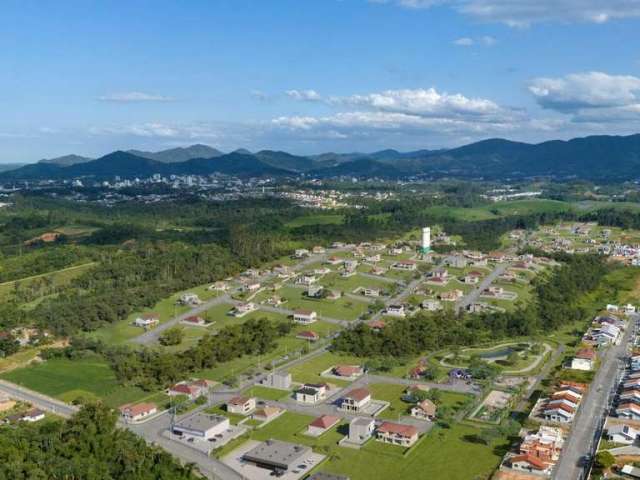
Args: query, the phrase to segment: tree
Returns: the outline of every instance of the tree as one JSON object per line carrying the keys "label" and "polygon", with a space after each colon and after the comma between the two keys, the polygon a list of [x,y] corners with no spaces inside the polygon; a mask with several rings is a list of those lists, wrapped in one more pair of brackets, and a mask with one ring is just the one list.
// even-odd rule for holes
{"label": "tree", "polygon": [[160,335],[159,340],[160,344],[164,346],[172,346],[179,345],[183,341],[185,333],[183,328],[177,326],[168,329]]}
{"label": "tree", "polygon": [[608,469],[612,467],[616,462],[615,457],[608,451],[601,451],[597,453],[595,461],[596,465],[597,466],[602,469]]}

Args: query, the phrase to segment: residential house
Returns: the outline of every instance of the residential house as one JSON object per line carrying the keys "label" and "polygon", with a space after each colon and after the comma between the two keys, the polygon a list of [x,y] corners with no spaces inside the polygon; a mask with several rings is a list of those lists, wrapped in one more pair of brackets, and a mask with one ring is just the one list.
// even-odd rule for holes
{"label": "residential house", "polygon": [[422,309],[429,311],[437,311],[442,309],[443,308],[441,302],[437,300],[427,299],[428,300],[424,300],[421,304]]}
{"label": "residential house", "polygon": [[312,249],[312,253],[317,254],[323,254],[327,251],[326,250],[324,247],[320,246],[314,246]]}
{"label": "residential house", "polygon": [[508,462],[512,469],[530,473],[535,473],[543,475],[550,475],[553,468],[553,464],[544,462],[530,455],[516,455],[509,458]]}
{"label": "residential house", "polygon": [[256,400],[255,398],[240,396],[236,396],[229,400],[226,405],[228,413],[244,415],[247,415],[254,411],[256,407]]}
{"label": "residential house", "polygon": [[153,327],[159,324],[160,318],[158,314],[152,312],[150,313],[146,313],[136,318],[133,325],[140,327],[147,328]]}
{"label": "residential house", "polygon": [[360,376],[364,373],[364,369],[358,365],[337,365],[332,368],[332,374],[336,376],[352,379],[354,379]]}
{"label": "residential house", "polygon": [[309,286],[317,282],[318,279],[315,275],[303,274],[296,279],[296,284],[305,286]]}
{"label": "residential house", "polygon": [[633,420],[640,420],[640,407],[634,403],[627,402],[629,403],[620,403],[616,409],[616,416],[626,418]]}
{"label": "residential house", "polygon": [[363,292],[364,296],[369,297],[378,297],[382,294],[381,293],[380,289],[372,288],[365,288]]}
{"label": "residential house", "polygon": [[348,441],[352,443],[361,444],[365,442],[370,438],[371,438],[375,429],[375,422],[373,418],[355,417],[357,418],[352,419],[349,425]]}
{"label": "residential house", "polygon": [[197,294],[193,293],[185,293],[180,296],[180,297],[178,301],[179,304],[184,305],[198,305],[202,303]]}
{"label": "residential house", "polygon": [[417,265],[415,261],[411,260],[401,260],[399,261],[394,263],[392,266],[393,269],[407,271],[414,271],[417,269]]}
{"label": "residential house", "polygon": [[305,330],[307,331],[300,331],[296,336],[297,339],[306,340],[306,341],[315,342],[319,340],[320,339],[320,335],[319,334],[315,332],[310,330]]}
{"label": "residential house", "polygon": [[371,394],[368,389],[364,388],[356,388],[347,393],[342,399],[340,409],[346,412],[353,413],[358,413],[371,402]]}
{"label": "residential house", "polygon": [[294,253],[294,256],[297,258],[303,258],[309,256],[310,253],[309,250],[305,249],[296,249]]}
{"label": "residential house", "polygon": [[414,426],[384,421],[376,430],[376,440],[386,443],[397,445],[404,447],[411,447],[418,439],[418,430]]}
{"label": "residential house", "polygon": [[322,297],[324,291],[324,287],[321,285],[317,284],[313,284],[308,287],[307,292],[307,296],[311,298],[318,298]]}
{"label": "residential house", "polygon": [[303,309],[298,310],[294,311],[293,318],[294,322],[301,324],[311,324],[317,321],[317,312]]}
{"label": "residential house", "polygon": [[315,419],[308,425],[307,430],[307,434],[316,437],[321,435],[330,429],[334,426],[340,421],[340,417],[335,416],[331,415],[322,415]]}
{"label": "residential house", "polygon": [[593,370],[594,365],[596,358],[596,352],[591,349],[585,348],[578,350],[576,354],[572,360],[570,368],[577,370],[589,371]]}
{"label": "residential house", "polygon": [[328,389],[326,384],[305,384],[295,392],[295,400],[301,403],[310,404],[316,404],[325,399]]}
{"label": "residential house", "polygon": [[271,421],[285,411],[281,408],[276,406],[265,406],[258,409],[253,413],[251,417],[256,420],[263,422]]}
{"label": "residential house", "polygon": [[386,309],[385,310],[385,315],[403,318],[406,316],[406,311],[404,305],[401,305],[396,304],[392,305],[388,305]]}
{"label": "residential house", "polygon": [[20,420],[25,422],[32,423],[37,422],[45,418],[45,411],[35,408],[29,410],[21,415]]}
{"label": "residential house", "polygon": [[219,291],[223,292],[228,291],[229,287],[226,282],[222,281],[216,281],[216,282],[207,288],[211,291]]}
{"label": "residential house", "polygon": [[449,291],[443,292],[439,295],[440,301],[454,302],[459,300],[464,296],[464,292],[463,291],[458,289],[454,289]]}
{"label": "residential house", "polygon": [[257,306],[251,302],[241,303],[236,305],[233,310],[233,315],[238,318],[242,317],[256,310],[257,310]]}
{"label": "residential house", "polygon": [[187,317],[182,320],[182,323],[192,326],[206,326],[207,324],[206,320],[202,317],[197,315],[193,315]]}
{"label": "residential house", "polygon": [[122,417],[125,422],[137,422],[149,417],[157,413],[157,407],[155,403],[140,403],[138,404],[130,404],[122,405],[119,409]]}
{"label": "residential house", "polygon": [[564,443],[563,431],[559,428],[547,426],[541,426],[537,432],[528,434],[524,438],[519,448],[519,453],[523,455],[528,455],[536,458],[544,462],[557,462],[560,456]]}
{"label": "residential house", "polygon": [[436,416],[437,407],[430,399],[426,399],[416,404],[416,405],[411,408],[410,412],[413,417],[424,420],[433,421]]}
{"label": "residential house", "polygon": [[337,265],[341,263],[342,263],[343,259],[339,257],[333,256],[332,256],[328,258],[326,262],[331,265]]}
{"label": "residential house", "polygon": [[185,381],[177,383],[168,389],[167,394],[170,396],[186,395],[189,399],[194,400],[201,396],[205,396],[208,394],[211,383],[206,380],[193,380],[191,381]]}
{"label": "residential house", "polygon": [[269,374],[261,383],[266,386],[272,388],[284,390],[288,390],[291,388],[292,380],[292,376],[289,372],[283,371],[277,371]]}
{"label": "residential house", "polygon": [[629,425],[625,424],[618,424],[616,425],[612,425],[607,428],[606,437],[609,441],[620,444],[631,445],[635,443],[640,436],[640,431],[633,427]]}

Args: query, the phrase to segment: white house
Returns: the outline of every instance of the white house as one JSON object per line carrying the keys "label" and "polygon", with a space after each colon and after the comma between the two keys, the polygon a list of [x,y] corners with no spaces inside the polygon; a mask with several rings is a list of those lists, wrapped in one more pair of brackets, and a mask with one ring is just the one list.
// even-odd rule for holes
{"label": "white house", "polygon": [[364,388],[356,388],[347,393],[342,399],[340,409],[346,412],[355,413],[359,412],[366,406],[370,403],[371,399],[371,394],[368,389]]}
{"label": "white house", "polygon": [[317,313],[314,311],[300,309],[295,311],[294,310],[293,318],[294,322],[301,324],[311,324],[317,321]]}
{"label": "white house", "polygon": [[624,424],[619,424],[617,425],[613,425],[607,428],[607,439],[613,442],[623,444],[629,445],[633,444],[637,440],[640,435],[640,431],[628,425]]}
{"label": "white house", "polygon": [[386,307],[385,313],[386,315],[404,318],[406,315],[406,311],[404,305],[390,305]]}
{"label": "white house", "polygon": [[254,411],[256,407],[256,399],[251,397],[238,396],[231,399],[227,404],[227,412],[235,414],[247,415]]}
{"label": "white house", "polygon": [[136,318],[134,322],[135,326],[146,328],[155,326],[159,323],[160,319],[159,315],[156,313],[146,313]]}
{"label": "white house", "polygon": [[243,303],[236,305],[233,311],[233,315],[236,317],[242,317],[256,310],[257,306],[253,303],[251,302],[247,302],[249,303]]}
{"label": "white house", "polygon": [[379,297],[381,293],[379,289],[373,288],[365,288],[363,292],[364,296],[369,297]]}
{"label": "white house", "polygon": [[323,400],[326,396],[327,392],[327,386],[324,384],[304,384],[300,389],[296,390],[295,395],[295,400],[301,403],[310,404],[314,404],[318,403]]}
{"label": "white house", "polygon": [[589,371],[593,370],[594,365],[596,357],[595,351],[590,349],[580,349],[576,354],[572,360],[570,368],[577,370]]}
{"label": "white house", "polygon": [[119,408],[122,418],[127,422],[137,422],[157,413],[157,408],[156,404],[152,403],[141,403],[135,405],[129,404],[123,405]]}

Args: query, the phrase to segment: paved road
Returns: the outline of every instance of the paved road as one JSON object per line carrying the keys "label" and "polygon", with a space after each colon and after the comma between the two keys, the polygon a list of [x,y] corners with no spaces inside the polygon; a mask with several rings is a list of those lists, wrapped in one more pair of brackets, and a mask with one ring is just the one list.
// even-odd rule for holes
{"label": "paved road", "polygon": [[[161,333],[171,327],[176,325],[187,317],[200,314],[221,303],[234,303],[231,298],[231,295],[240,291],[239,287],[228,294],[219,296],[205,302],[182,314],[177,316],[138,336],[132,339],[131,342],[144,345],[148,345],[157,341]],[[346,250],[344,247],[339,249],[332,249],[324,254],[314,254],[302,260],[292,267],[292,271],[299,271],[314,263],[325,261],[329,255]],[[262,283],[274,278],[275,276],[272,272],[256,278],[255,281]]]}
{"label": "paved road", "polygon": [[77,407],[69,405],[56,399],[43,395],[39,393],[15,384],[0,379],[0,391],[13,398],[28,402],[41,409],[66,418],[70,417],[78,411]]}
{"label": "paved road", "polygon": [[213,307],[222,303],[227,303],[231,301],[230,296],[225,294],[211,299],[192,309],[165,322],[160,324],[156,327],[132,339],[131,342],[146,345],[153,343],[158,340],[158,339],[163,332],[187,318],[205,312]]}
{"label": "paved road", "polygon": [[[237,480],[242,480],[246,478],[220,461],[201,452],[162,436],[162,432],[166,431],[170,427],[171,417],[167,412],[147,422],[136,425],[122,425],[143,438],[149,443],[158,445],[185,463],[192,463],[196,465],[198,469],[205,477],[210,479]],[[192,415],[195,412],[192,411],[182,416]]]}
{"label": "paved road", "polygon": [[456,312],[467,308],[468,306],[477,301],[481,293],[492,284],[494,280],[498,278],[508,267],[509,263],[500,263],[495,267],[493,271],[482,280],[478,287],[473,290],[456,303]]}
{"label": "paved road", "polygon": [[553,478],[560,480],[568,480],[581,479],[583,474],[583,467],[579,465],[582,457],[593,453],[597,439],[599,427],[608,410],[610,397],[615,388],[626,357],[628,344],[634,335],[636,316],[632,316],[622,340],[619,344],[609,347],[602,360],[601,365],[581,403],[580,409],[574,420],[570,434],[565,444],[562,454],[554,472]]}

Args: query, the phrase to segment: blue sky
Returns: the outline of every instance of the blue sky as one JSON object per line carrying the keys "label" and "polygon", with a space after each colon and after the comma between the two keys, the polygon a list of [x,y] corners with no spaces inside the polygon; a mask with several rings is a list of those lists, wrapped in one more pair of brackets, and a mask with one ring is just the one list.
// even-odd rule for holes
{"label": "blue sky", "polygon": [[224,150],[269,148],[301,153],[371,151],[383,148],[412,149],[452,146],[494,136],[530,141],[605,133],[626,135],[640,130],[640,0],[200,0],[181,1],[44,1],[8,0],[0,4],[0,162],[30,161],[71,153],[99,156],[115,149],[141,148],[154,150],[202,142]]}

